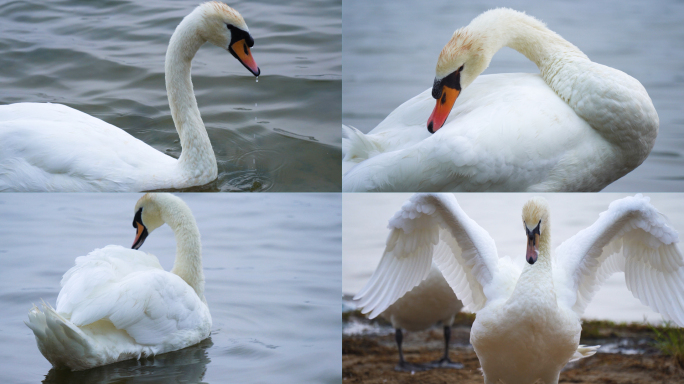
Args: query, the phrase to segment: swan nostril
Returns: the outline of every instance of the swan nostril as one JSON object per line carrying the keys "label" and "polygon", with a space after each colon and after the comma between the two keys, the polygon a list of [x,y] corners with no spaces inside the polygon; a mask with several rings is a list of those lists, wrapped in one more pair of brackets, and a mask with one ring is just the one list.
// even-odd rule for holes
{"label": "swan nostril", "polygon": [[247,43],[243,43],[245,44],[243,46],[245,55],[249,55],[249,51]]}
{"label": "swan nostril", "polygon": [[440,104],[445,104],[446,102],[446,93],[443,93],[440,101],[442,103]]}

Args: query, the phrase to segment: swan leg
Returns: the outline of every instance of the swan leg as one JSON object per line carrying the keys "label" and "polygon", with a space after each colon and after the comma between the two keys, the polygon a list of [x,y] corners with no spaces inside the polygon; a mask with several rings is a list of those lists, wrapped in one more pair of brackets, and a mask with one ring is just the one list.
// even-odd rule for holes
{"label": "swan leg", "polygon": [[444,348],[444,353],[443,357],[439,360],[431,362],[430,366],[434,368],[445,368],[460,369],[464,368],[463,364],[451,361],[449,357],[449,345],[451,337],[451,326],[445,324],[444,329],[444,339],[445,343]]}
{"label": "swan leg", "polygon": [[399,353],[399,363],[395,367],[395,371],[411,372],[422,371],[430,369],[430,367],[423,365],[419,364],[415,364],[409,363],[405,361],[402,349],[403,334],[400,328],[396,328],[395,335],[395,340],[397,344]]}

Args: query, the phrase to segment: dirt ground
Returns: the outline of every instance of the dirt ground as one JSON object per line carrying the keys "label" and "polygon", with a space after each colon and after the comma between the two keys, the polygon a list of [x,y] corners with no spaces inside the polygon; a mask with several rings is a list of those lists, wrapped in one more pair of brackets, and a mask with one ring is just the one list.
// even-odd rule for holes
{"label": "dirt ground", "polygon": [[[453,361],[462,363],[465,367],[460,370],[442,368],[421,372],[398,372],[393,369],[399,360],[393,334],[383,335],[356,335],[343,337],[343,383],[395,384],[431,384],[444,383],[483,384],[478,358],[468,343],[470,329],[469,325],[460,325],[453,328],[450,357]],[[665,384],[684,383],[684,371],[671,357],[661,355],[655,348],[643,347],[642,353],[636,354],[601,353],[569,364],[561,374],[559,383],[616,384]],[[404,334],[404,349],[405,357],[408,362],[421,363],[437,360],[441,357],[443,339],[441,329],[436,327],[428,331]],[[623,326],[613,328],[609,325],[586,324],[593,336],[603,338],[599,340],[582,339],[582,343],[590,345],[599,345],[609,340],[627,344],[638,339],[643,346],[644,333],[649,331],[642,328],[635,329]]]}

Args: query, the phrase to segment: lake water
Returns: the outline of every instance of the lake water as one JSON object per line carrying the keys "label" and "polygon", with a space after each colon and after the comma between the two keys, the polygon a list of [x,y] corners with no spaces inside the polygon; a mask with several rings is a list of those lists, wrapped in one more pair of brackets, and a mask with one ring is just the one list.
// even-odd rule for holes
{"label": "lake water", "polygon": [[[0,200],[0,382],[8,384],[31,383],[92,383],[191,382],[214,383],[237,382],[262,383],[339,383],[341,376],[341,261],[341,195],[334,194],[181,194],[194,213],[202,238],[206,296],[213,320],[212,337],[198,345],[143,361],[134,360],[75,373],[54,370],[38,350],[32,331],[23,324],[33,303],[40,304],[41,299],[55,306],[61,276],[73,265],[76,257],[109,244],[131,246],[135,233],[131,226],[134,206],[141,194],[1,194]],[[157,256],[165,269],[171,270],[175,255],[175,240],[169,226],[162,226],[150,235],[141,249]]]}
{"label": "lake water", "polygon": [[[462,2],[448,0],[422,1],[379,1],[343,0],[343,122],[367,133],[400,104],[432,86],[437,57],[456,29],[469,24],[471,20],[486,10],[497,7],[506,7],[525,12],[545,22],[547,26],[578,47],[594,61],[620,70],[639,80],[647,90],[659,114],[660,128],[656,144],[647,160],[637,169],[607,187],[604,191],[684,191],[684,109],[680,107],[684,99],[684,77],[681,70],[684,57],[684,31],[681,21],[684,16],[684,2],[673,0],[640,1],[630,0],[551,2],[525,0]],[[484,74],[525,72],[538,73],[538,68],[521,54],[509,48],[504,48],[496,54]]]}
{"label": "lake water", "polygon": [[[377,194],[343,194],[343,293],[354,296],[365,284],[380,261],[389,231],[387,227],[388,220],[412,194],[387,193]],[[499,257],[509,256],[520,265],[524,264],[525,236],[520,224],[522,206],[533,194],[479,193],[462,193],[456,195],[459,203],[466,213],[489,233],[496,243]],[[598,217],[599,213],[605,211],[611,202],[629,195],[612,193],[600,194],[541,194],[549,201],[551,212],[552,243],[554,248],[573,235],[592,224]],[[646,318],[648,322],[657,323],[663,321],[661,316],[642,304],[626,288],[623,273],[617,273],[608,279],[594,297],[583,314],[586,319],[605,319],[620,322],[641,322]],[[647,193],[655,207],[669,218],[673,227],[681,233],[684,229],[684,214],[681,194]]]}
{"label": "lake water", "polygon": [[[262,72],[258,80],[225,50],[206,43],[193,60],[193,82],[198,104],[217,158],[219,171],[218,180],[201,190],[230,191],[339,191],[341,187],[341,139],[340,124],[341,84],[341,0],[307,0],[285,3],[275,0],[238,1],[229,2],[244,18],[255,41],[252,53]],[[180,156],[180,143],[170,115],[164,80],[164,57],[169,40],[178,23],[198,5],[199,1],[115,0],[93,2],[80,0],[50,1],[0,1],[0,104],[23,102],[51,102],[64,104],[119,127],[159,150],[175,157]]]}

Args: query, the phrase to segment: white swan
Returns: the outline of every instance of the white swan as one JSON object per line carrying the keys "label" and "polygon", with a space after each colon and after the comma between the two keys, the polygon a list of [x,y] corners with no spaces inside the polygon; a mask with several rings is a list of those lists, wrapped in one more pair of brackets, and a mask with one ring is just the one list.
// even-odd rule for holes
{"label": "white swan", "polygon": [[[30,311],[27,326],[33,330],[40,352],[56,367],[67,367],[73,370],[81,370],[129,359],[155,355],[180,349],[197,343],[210,336],[212,321],[204,294],[204,276],[202,268],[200,234],[190,208],[179,198],[169,194],[145,194],[136,204],[133,225],[137,232],[132,249],[111,245],[77,258],[76,265],[66,272],[61,282],[62,288],[57,299],[56,310],[44,303],[42,313],[35,305]],[[177,245],[176,261],[171,272],[164,271],[155,256],[137,250],[143,243],[147,235],[165,223],[173,229]]]}
{"label": "white swan", "polygon": [[[426,278],[389,306],[380,316],[391,322],[395,330],[395,340],[397,344],[399,356],[399,362],[394,370],[401,371],[419,371],[434,367],[463,368],[462,364],[451,361],[449,357],[449,345],[454,318],[463,306],[445,279],[438,267],[433,263],[429,273]],[[405,362],[402,348],[403,337],[402,329],[413,332],[423,331],[438,323],[442,323],[444,331],[444,353],[441,359],[426,365]]]}
{"label": "white swan", "polygon": [[485,383],[531,384],[539,380],[544,383],[557,383],[560,371],[567,362],[592,355],[597,347],[578,346],[581,328],[580,316],[595,292],[612,272],[624,271],[628,289],[645,304],[680,326],[684,325],[684,260],[678,245],[678,235],[646,198],[639,195],[614,201],[595,223],[564,242],[551,255],[550,226],[548,206],[543,198],[533,198],[522,208],[527,247],[525,268],[521,271],[507,257],[499,259],[494,241],[487,232],[465,214],[452,195],[419,194],[412,197],[390,221],[391,232],[380,264],[367,284],[357,296],[365,311],[375,317],[429,274],[431,260],[435,262],[467,310],[477,313],[471,332],[471,341],[482,366]]}
{"label": "white swan", "polygon": [[[640,165],[647,157],[655,142],[659,124],[658,115],[645,89],[637,80],[618,70],[590,61],[585,54],[534,18],[510,9],[494,9],[481,14],[466,27],[457,30],[439,55],[433,87],[402,104],[366,136],[352,127],[343,127],[347,137],[343,142],[343,191],[598,191]],[[498,74],[477,77],[487,68],[493,55],[504,45],[519,51],[539,67],[541,74]]]}
{"label": "white swan", "polygon": [[191,61],[198,49],[207,41],[226,49],[257,77],[261,73],[249,50],[254,42],[242,17],[237,11],[220,2],[208,2],[199,6],[181,21],[170,39],[165,62],[166,84],[172,117],[179,135],[182,151],[179,159],[175,159],[153,148],[122,130],[97,118],[63,105],[46,103],[22,103],[0,106],[0,191],[143,191],[172,188],[177,189],[208,184],[217,178],[217,166],[214,153],[198,109],[191,80]]}

